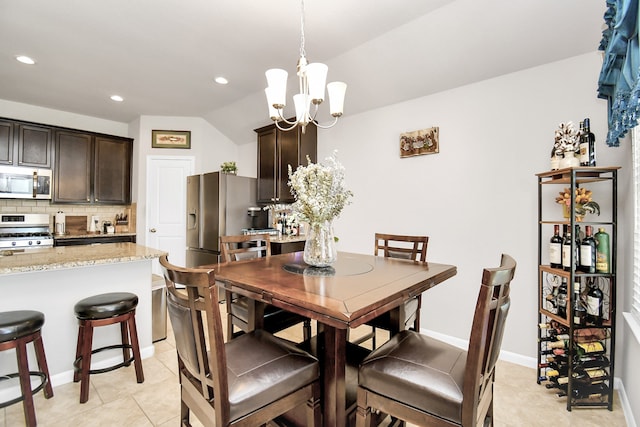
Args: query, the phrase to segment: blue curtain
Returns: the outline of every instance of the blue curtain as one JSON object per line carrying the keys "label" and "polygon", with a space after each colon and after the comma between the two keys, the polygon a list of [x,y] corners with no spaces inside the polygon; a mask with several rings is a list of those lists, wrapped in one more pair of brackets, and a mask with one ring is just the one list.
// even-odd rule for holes
{"label": "blue curtain", "polygon": [[638,30],[640,18],[638,4],[640,0],[606,0],[607,8],[604,17],[606,28],[603,32],[603,37],[599,47],[604,53],[603,64],[598,83],[598,97],[608,100],[608,132],[606,140],[608,146],[619,146],[619,138],[624,137],[628,130],[636,126],[640,117],[640,49],[638,35]]}

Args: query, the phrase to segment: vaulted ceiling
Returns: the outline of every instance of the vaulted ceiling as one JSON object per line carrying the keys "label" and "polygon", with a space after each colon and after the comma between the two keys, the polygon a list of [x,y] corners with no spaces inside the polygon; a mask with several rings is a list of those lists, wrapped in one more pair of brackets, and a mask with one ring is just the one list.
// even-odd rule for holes
{"label": "vaulted ceiling", "polygon": [[[127,123],[142,115],[202,117],[238,144],[254,140],[253,129],[269,123],[264,93],[266,69],[275,67],[289,70],[289,98],[296,88],[293,76],[299,52],[300,34],[300,0],[55,0],[1,0],[0,5],[0,99],[20,102]],[[348,85],[345,106],[346,116],[597,50],[603,26],[605,0],[306,0],[306,50],[309,60],[329,64],[328,80],[344,80]],[[38,61],[33,67],[16,62],[16,55],[29,55]],[[230,84],[222,86],[212,82],[217,75],[226,77]],[[108,98],[115,93],[125,98],[118,104]],[[321,106],[320,117],[329,113]]]}

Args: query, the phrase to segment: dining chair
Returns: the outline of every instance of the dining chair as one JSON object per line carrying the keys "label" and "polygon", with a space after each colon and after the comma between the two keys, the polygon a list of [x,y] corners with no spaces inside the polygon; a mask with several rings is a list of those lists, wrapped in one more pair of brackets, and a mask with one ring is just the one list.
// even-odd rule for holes
{"label": "dining chair", "polygon": [[[372,327],[372,331],[351,342],[359,344],[370,339],[372,340],[372,349],[376,349],[376,328],[383,329],[391,332],[392,336],[400,330],[412,328],[416,331],[420,331],[420,319],[421,295],[418,295],[406,301],[397,311],[388,311],[365,324]],[[399,258],[422,262],[426,262],[426,258],[429,236],[411,236],[375,233],[375,238],[374,255],[378,256],[382,255],[389,258]],[[397,319],[391,316],[398,316]]]}
{"label": "dining chair", "polygon": [[493,387],[495,376],[495,365],[499,355],[505,322],[510,306],[510,283],[514,276],[516,263],[512,257],[503,253],[500,268],[484,268],[467,351],[413,331],[406,330],[400,332],[364,359],[359,368],[356,419],[356,427],[371,426],[372,408],[399,419],[417,425],[442,426],[476,426],[493,425]]}
{"label": "dining chair", "polygon": [[194,413],[204,426],[254,426],[263,425],[283,414],[300,406],[306,415],[306,425],[319,427],[321,422],[320,401],[320,368],[316,358],[285,341],[263,330],[255,330],[225,343],[216,287],[214,270],[177,267],[170,264],[165,254],[159,259],[167,287],[167,306],[175,337],[181,394],[181,426],[190,426],[190,414]]}
{"label": "dining chair", "polygon": [[[255,329],[258,322],[262,322],[262,327],[269,332],[275,333],[300,323],[303,323],[303,337],[305,341],[311,338],[311,323],[309,319],[268,304],[261,306],[259,302],[247,297],[235,294],[225,289],[225,296],[227,312],[227,340],[234,338],[234,325],[245,333]],[[220,237],[221,251],[222,262],[231,262],[258,257],[271,257],[270,235],[266,234],[258,234],[256,235],[232,235]]]}

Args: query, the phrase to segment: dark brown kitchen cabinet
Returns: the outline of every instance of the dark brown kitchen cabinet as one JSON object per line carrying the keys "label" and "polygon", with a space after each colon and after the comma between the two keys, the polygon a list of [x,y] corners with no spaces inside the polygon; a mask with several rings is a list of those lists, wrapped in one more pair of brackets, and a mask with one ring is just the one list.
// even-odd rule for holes
{"label": "dark brown kitchen cabinet", "polygon": [[51,168],[53,155],[53,128],[46,126],[12,120],[0,119],[0,164],[15,166],[46,168]]}
{"label": "dark brown kitchen cabinet", "polygon": [[131,177],[132,155],[132,140],[128,139],[96,136],[95,141],[94,182],[94,202],[104,204],[127,204],[131,202]]}
{"label": "dark brown kitchen cabinet", "polygon": [[305,134],[300,127],[290,131],[282,131],[271,125],[254,130],[257,134],[257,198],[259,203],[293,203],[294,199],[288,186],[288,168],[290,164],[294,171],[299,165],[307,165],[307,155],[313,163],[317,160],[317,127],[312,124],[306,127]]}
{"label": "dark brown kitchen cabinet", "polygon": [[55,148],[56,156],[54,172],[54,189],[53,202],[56,203],[127,204],[131,202],[131,184],[132,140],[127,138],[122,138],[71,131],[57,131]]}
{"label": "dark brown kitchen cabinet", "polygon": [[91,179],[91,170],[93,150],[93,138],[91,134],[67,131],[57,131],[55,139],[55,150],[56,154],[54,172],[54,182],[53,203],[88,203],[92,202]]}

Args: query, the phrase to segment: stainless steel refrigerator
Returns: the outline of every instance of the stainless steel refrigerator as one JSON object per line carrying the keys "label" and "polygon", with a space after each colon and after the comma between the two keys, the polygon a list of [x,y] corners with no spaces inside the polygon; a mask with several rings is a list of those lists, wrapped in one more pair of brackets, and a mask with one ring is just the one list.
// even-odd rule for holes
{"label": "stainless steel refrigerator", "polygon": [[194,267],[218,262],[220,252],[219,237],[225,235],[242,234],[242,229],[250,228],[251,219],[248,213],[248,207],[256,205],[256,178],[251,178],[213,172],[187,177],[187,225],[186,236],[187,244],[186,267]]}

